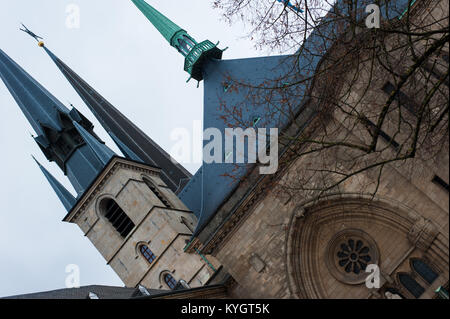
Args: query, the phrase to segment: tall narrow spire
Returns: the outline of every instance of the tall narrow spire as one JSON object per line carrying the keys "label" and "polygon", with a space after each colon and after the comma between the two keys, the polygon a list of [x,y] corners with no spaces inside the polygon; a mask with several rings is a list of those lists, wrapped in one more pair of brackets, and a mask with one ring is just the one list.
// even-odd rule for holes
{"label": "tall narrow spire", "polygon": [[68,114],[69,110],[42,86],[9,57],[5,52],[0,49],[0,76],[3,81],[37,134],[40,135],[44,133],[44,126],[60,132],[62,128],[58,114],[61,113]]}
{"label": "tall narrow spire", "polygon": [[132,160],[140,162],[143,162],[141,158],[137,155],[125,144],[117,137],[114,133],[110,132],[110,135],[113,140],[119,148],[125,157]]}
{"label": "tall narrow spire", "polygon": [[105,145],[101,143],[97,140],[88,132],[81,126],[77,123],[78,122],[73,121],[73,124],[85,141],[93,151],[96,155],[103,165],[106,165],[115,154],[112,150],[111,150]]}
{"label": "tall narrow spire", "polygon": [[37,134],[35,140],[48,160],[55,162],[68,177],[78,194],[82,194],[102,169],[104,164],[74,126],[74,121],[88,132],[98,143],[102,143],[94,133],[92,123],[74,109],[70,111],[5,53],[0,49],[0,77],[3,81]]}
{"label": "tall narrow spire", "polygon": [[55,192],[67,211],[70,211],[75,204],[76,200],[74,196],[44,167],[32,156],[35,161],[52,187]]}
{"label": "tall narrow spire", "polygon": [[154,8],[144,1],[140,0],[132,0],[136,6],[150,21],[166,40],[173,46],[174,41],[174,37],[178,32],[182,32],[185,34],[187,34],[185,30],[184,30]]}
{"label": "tall narrow spire", "polygon": [[161,179],[175,192],[179,192],[182,188],[192,176],[184,167],[171,158],[171,156],[141,130],[116,108],[103,97],[69,67],[48,49],[42,42],[41,45],[77,92],[82,99],[114,141],[121,150],[127,152],[126,156],[132,154],[125,150],[124,146],[144,162],[150,165],[156,166],[161,168]]}
{"label": "tall narrow spire", "polygon": [[136,6],[147,18],[168,42],[171,46],[175,48],[185,57],[184,70],[189,73],[191,77],[200,82],[203,78],[203,65],[209,58],[221,59],[223,51],[217,48],[217,43],[215,46],[211,41],[206,40],[199,43],[192,38],[185,30],[181,28],[143,0],[132,0]]}

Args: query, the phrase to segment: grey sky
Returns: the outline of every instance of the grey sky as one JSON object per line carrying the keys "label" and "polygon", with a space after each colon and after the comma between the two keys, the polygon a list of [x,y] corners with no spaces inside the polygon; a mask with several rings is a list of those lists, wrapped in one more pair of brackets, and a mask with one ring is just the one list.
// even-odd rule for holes
{"label": "grey sky", "polygon": [[[0,0],[0,47],[67,106],[71,102],[94,123],[96,131],[114,151],[120,153],[79,97],[50,59],[34,40],[18,30],[21,21],[43,38],[49,48],[165,149],[169,151],[175,142],[170,140],[170,132],[179,126],[191,130],[193,121],[202,119],[203,93],[202,85],[197,90],[195,81],[185,84],[188,74],[183,71],[183,59],[157,32],[130,0]],[[69,264],[78,264],[81,272],[81,285],[97,284],[124,285],[76,225],[61,222],[65,210],[31,157],[32,153],[73,193],[72,187],[56,165],[48,163],[28,132],[34,132],[3,83],[0,81],[0,142],[2,155],[0,159],[0,200],[2,207],[0,214],[0,296],[4,296],[64,288],[66,276],[65,267]],[[211,1],[199,0],[180,1],[147,0],[189,32],[197,40],[221,41],[220,47],[230,46],[223,57],[227,59],[264,55],[254,50],[250,41],[242,38],[245,34],[243,26],[238,24],[231,27],[221,20],[220,11],[211,9]],[[80,7],[81,24],[79,29],[67,29],[66,24],[66,6],[73,3]],[[185,167],[194,174],[200,164],[190,164]]]}

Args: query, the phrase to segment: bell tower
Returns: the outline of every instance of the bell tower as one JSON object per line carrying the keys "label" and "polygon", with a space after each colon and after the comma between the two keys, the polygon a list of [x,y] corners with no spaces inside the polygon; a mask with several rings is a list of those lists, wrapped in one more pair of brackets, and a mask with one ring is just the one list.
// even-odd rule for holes
{"label": "bell tower", "polygon": [[63,220],[77,224],[117,274],[128,287],[136,287],[140,285],[153,289],[171,289],[200,287],[207,283],[219,266],[214,257],[185,253],[184,249],[191,236],[197,221],[195,215],[187,209],[175,194],[160,178],[160,169],[138,162],[118,157],[114,157]]}

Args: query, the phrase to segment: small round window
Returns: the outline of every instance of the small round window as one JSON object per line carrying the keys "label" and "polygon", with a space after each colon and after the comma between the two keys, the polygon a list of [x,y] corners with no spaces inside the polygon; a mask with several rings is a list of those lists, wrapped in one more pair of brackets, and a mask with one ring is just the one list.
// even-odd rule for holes
{"label": "small round window", "polygon": [[350,238],[344,242],[340,244],[340,249],[337,253],[339,267],[340,265],[346,273],[351,273],[358,274],[366,269],[367,265],[372,259],[370,255],[370,249],[362,240]]}
{"label": "small round window", "polygon": [[361,230],[355,229],[347,229],[338,233],[332,238],[327,247],[325,259],[328,269],[335,278],[342,282],[350,284],[358,284],[364,282],[368,275],[365,271],[368,265],[373,264],[378,264],[379,255],[377,246],[374,240],[368,234]]}

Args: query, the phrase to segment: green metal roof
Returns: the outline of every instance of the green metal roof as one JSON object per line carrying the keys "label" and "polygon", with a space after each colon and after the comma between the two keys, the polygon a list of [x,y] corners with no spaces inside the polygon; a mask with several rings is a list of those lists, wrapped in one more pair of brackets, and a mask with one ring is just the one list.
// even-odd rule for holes
{"label": "green metal roof", "polygon": [[170,20],[165,16],[159,12],[143,0],[132,0],[137,7],[148,19],[156,28],[169,43],[172,44],[171,41],[172,37],[178,32],[184,30]]}
{"label": "green metal roof", "polygon": [[203,71],[204,63],[211,58],[216,59],[221,59],[223,50],[218,49],[211,41],[207,40],[200,43],[196,42],[189,34],[143,0],[132,0],[137,7],[149,20],[157,29],[169,43],[173,47],[175,48],[185,57],[184,70],[191,75],[189,79],[193,78],[200,82],[203,78]]}

